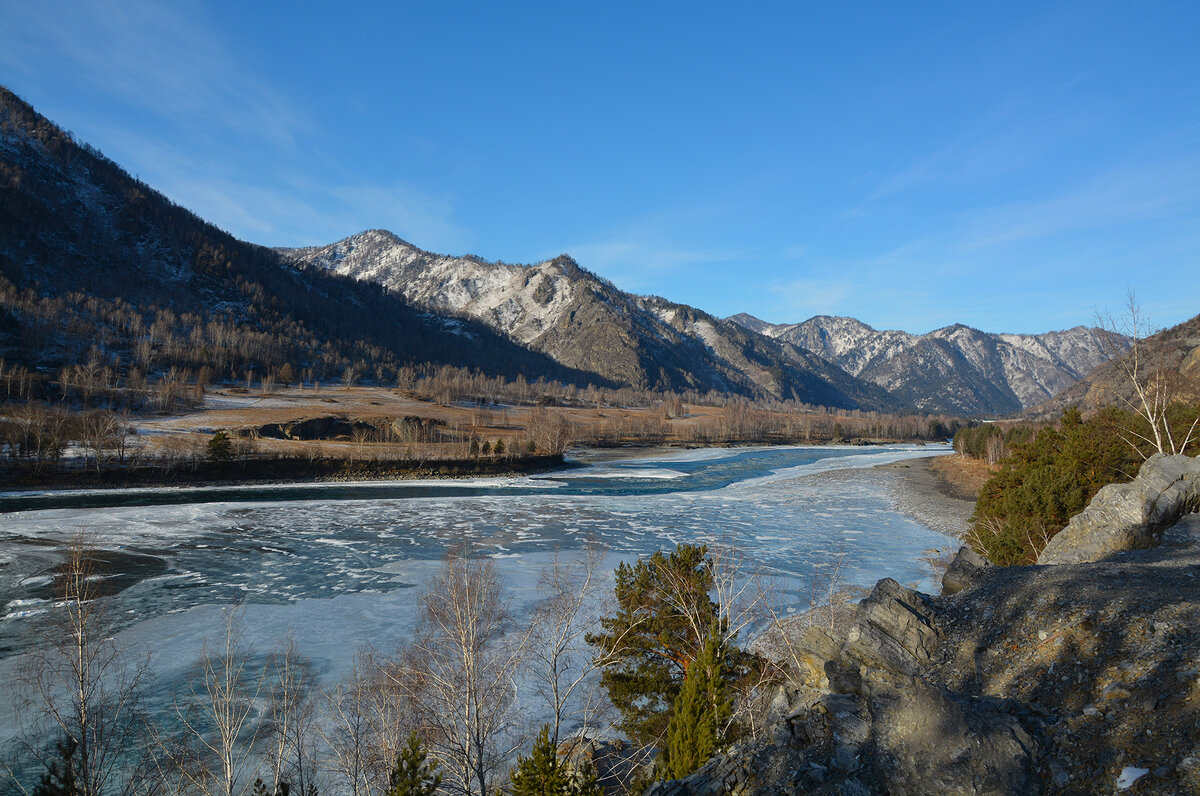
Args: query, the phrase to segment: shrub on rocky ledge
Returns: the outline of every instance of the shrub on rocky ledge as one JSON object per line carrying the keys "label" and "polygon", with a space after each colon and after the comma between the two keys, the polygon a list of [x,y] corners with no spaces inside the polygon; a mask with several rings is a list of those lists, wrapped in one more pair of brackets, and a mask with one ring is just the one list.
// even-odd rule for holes
{"label": "shrub on rocky ledge", "polygon": [[1067,409],[1057,426],[1043,429],[1030,441],[1017,445],[981,490],[972,521],[969,539],[973,547],[999,565],[1032,564],[1052,537],[1107,484],[1128,481],[1135,475],[1143,457],[1121,437],[1131,421],[1127,414],[1110,408],[1085,421],[1077,409]]}

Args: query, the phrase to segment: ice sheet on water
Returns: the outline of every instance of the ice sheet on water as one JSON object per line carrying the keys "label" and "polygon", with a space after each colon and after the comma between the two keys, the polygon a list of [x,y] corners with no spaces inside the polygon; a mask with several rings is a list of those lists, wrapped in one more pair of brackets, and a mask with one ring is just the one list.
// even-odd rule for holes
{"label": "ice sheet on water", "polygon": [[[841,557],[843,577],[860,586],[887,575],[909,583],[925,577],[918,559],[928,548],[945,546],[946,538],[891,510],[887,490],[868,474],[838,475],[837,482],[808,477],[816,473],[934,453],[932,449],[900,447],[863,452],[840,449],[717,449],[637,459],[635,469],[678,471],[677,479],[640,479],[664,484],[658,491],[632,492],[596,487],[603,479],[574,479],[563,473],[555,489],[507,494],[498,487],[484,494],[373,500],[243,502],[42,511],[0,516],[0,550],[16,562],[4,571],[4,598],[24,599],[18,580],[45,575],[47,541],[60,543],[84,528],[103,546],[158,555],[169,563],[168,573],[138,582],[113,599],[125,622],[124,638],[153,647],[161,659],[191,661],[203,637],[216,631],[220,606],[242,601],[255,643],[269,647],[288,627],[298,628],[305,653],[321,659],[330,677],[347,670],[354,650],[365,640],[387,648],[409,633],[417,591],[449,547],[464,543],[490,555],[522,605],[531,600],[543,567],[557,555],[571,557],[589,540],[600,539],[611,547],[607,568],[679,542],[737,543],[748,558],[785,579],[794,608],[806,606],[810,581]],[[4,623],[0,633],[19,646],[35,616],[20,616]],[[623,469],[610,460],[595,469]]]}
{"label": "ice sheet on water", "polygon": [[582,472],[572,473],[572,479],[653,479],[672,480],[686,477],[686,473],[663,468],[629,468],[624,467],[620,468],[597,468]]}

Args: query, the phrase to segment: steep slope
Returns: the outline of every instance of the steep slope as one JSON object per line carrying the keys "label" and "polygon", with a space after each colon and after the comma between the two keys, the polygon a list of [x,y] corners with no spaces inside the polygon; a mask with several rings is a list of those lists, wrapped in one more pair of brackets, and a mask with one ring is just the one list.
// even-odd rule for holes
{"label": "steep slope", "polygon": [[896,330],[879,331],[853,318],[818,316],[797,324],[771,324],[744,314],[731,319],[778,340],[788,341],[888,390],[899,400],[925,410],[975,414],[1009,414],[1038,403],[1066,388],[1104,361],[1103,333],[1083,327],[1037,335],[991,334],[958,324],[919,336]]}
{"label": "steep slope", "polygon": [[374,286],[316,269],[297,269],[272,250],[240,241],[168,200],[87,145],[79,143],[8,90],[0,86],[0,357],[42,372],[94,358],[113,362],[119,372],[135,361],[144,373],[176,366],[209,369],[216,379],[251,370],[261,373],[288,366],[311,371],[314,378],[334,378],[348,366],[378,373],[407,362],[479,367],[486,372],[564,378],[583,383],[594,379],[517,345],[482,324],[438,317]]}
{"label": "steep slope", "polygon": [[474,318],[569,367],[594,372],[610,380],[642,388],[703,391],[712,390],[799,400],[807,403],[848,408],[887,408],[896,404],[886,392],[785,341],[774,341],[690,307],[659,298],[630,295],[582,268],[568,256],[529,266],[487,262],[475,256],[457,257],[428,253],[383,230],[370,230],[327,246],[281,251],[302,267],[317,267],[382,286],[434,311]]}
{"label": "steep slope", "polygon": [[[1200,399],[1200,315],[1155,334],[1140,343],[1142,362],[1147,371],[1160,371],[1165,377],[1171,397],[1175,400],[1192,402]],[[1078,406],[1086,412],[1107,405],[1127,406],[1126,401],[1136,401],[1132,385],[1118,363],[1106,362],[1082,379],[1046,401],[1026,411],[1026,415],[1039,419],[1057,416],[1068,406]]]}

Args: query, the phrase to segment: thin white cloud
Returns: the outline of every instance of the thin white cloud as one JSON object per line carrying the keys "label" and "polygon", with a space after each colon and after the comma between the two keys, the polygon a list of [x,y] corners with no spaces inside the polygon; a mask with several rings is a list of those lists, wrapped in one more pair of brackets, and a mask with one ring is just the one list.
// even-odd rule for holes
{"label": "thin white cloud", "polygon": [[842,277],[809,276],[769,285],[767,289],[774,297],[773,309],[776,317],[788,318],[785,322],[799,322],[816,315],[836,315],[846,313],[851,307],[849,300],[856,294],[852,280]]}
{"label": "thin white cloud", "polygon": [[736,259],[737,253],[680,247],[657,235],[632,233],[602,241],[573,245],[563,249],[583,266],[603,276],[626,290],[637,292],[663,292],[662,281],[665,276],[683,271],[690,267]]}
{"label": "thin white cloud", "polygon": [[264,81],[259,80],[209,23],[202,7],[186,0],[166,4],[148,0],[66,0],[62,2],[16,2],[0,5],[0,65],[31,75],[29,63],[44,63],[47,55],[69,67],[81,83],[134,107],[152,112],[196,131],[217,124],[286,148],[293,145],[295,127],[304,123],[301,115]]}
{"label": "thin white cloud", "polygon": [[468,233],[454,222],[451,199],[430,195],[399,180],[385,185],[349,180],[331,185],[319,184],[307,174],[285,174],[269,180],[252,181],[244,178],[233,168],[202,161],[183,148],[133,132],[100,126],[99,131],[107,142],[106,154],[121,164],[135,160],[140,164],[140,177],[150,185],[203,218],[244,239],[265,245],[296,246],[326,244],[371,227],[387,229],[420,247],[440,252],[463,253],[472,242]]}
{"label": "thin white cloud", "polygon": [[1100,123],[1103,109],[1080,103],[1063,101],[1060,92],[1055,103],[1047,107],[1031,107],[1025,102],[1002,103],[932,151],[918,155],[878,179],[862,201],[845,214],[848,218],[860,216],[875,204],[931,186],[987,184],[991,180],[1031,167],[1053,150]]}
{"label": "thin white cloud", "polygon": [[[27,65],[46,62],[48,56],[64,65],[81,85],[163,121],[168,133],[160,138],[96,115],[72,121],[88,128],[84,138],[174,200],[241,238],[272,245],[324,244],[369,227],[386,228],[420,246],[441,251],[462,251],[470,238],[453,220],[450,199],[429,195],[398,177],[367,181],[354,174],[337,175],[320,186],[306,170],[312,163],[302,141],[314,131],[311,122],[227,44],[227,38],[210,23],[204,7],[189,0],[167,3],[150,0],[67,1],[59,3],[0,3],[0,66],[36,78]],[[256,164],[251,179],[242,151],[246,148],[281,152],[273,162]]]}
{"label": "thin white cloud", "polygon": [[1116,225],[1161,217],[1175,209],[1200,201],[1200,186],[1195,179],[1200,172],[1200,164],[1188,160],[1169,163],[1139,166],[1107,173],[1078,187],[1055,196],[985,209],[970,216],[959,232],[958,248],[968,251],[1082,230]]}

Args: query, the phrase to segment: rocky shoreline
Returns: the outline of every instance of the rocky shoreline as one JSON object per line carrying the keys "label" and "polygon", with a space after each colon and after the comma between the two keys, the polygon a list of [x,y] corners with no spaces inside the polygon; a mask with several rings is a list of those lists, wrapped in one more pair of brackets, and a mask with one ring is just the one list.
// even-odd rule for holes
{"label": "rocky shoreline", "polygon": [[848,628],[835,631],[812,624],[793,645],[793,683],[775,697],[773,727],[765,738],[735,746],[686,779],[654,784],[647,796],[694,794],[1093,794],[1098,793],[1167,794],[1200,793],[1200,513],[1200,460],[1157,456],[1147,462],[1137,480],[1098,497],[1076,526],[1136,528],[1137,534],[1124,533],[1126,548],[1114,551],[1110,539],[1098,556],[1090,546],[1076,544],[1053,565],[997,568],[963,547],[945,574],[941,596],[924,595],[886,578],[856,608]]}
{"label": "rocky shoreline", "polygon": [[946,482],[932,467],[935,456],[894,462],[872,468],[890,481],[892,501],[897,510],[929,528],[956,538],[962,538],[975,505],[975,501],[964,497],[961,491]]}

